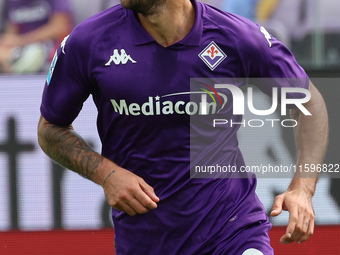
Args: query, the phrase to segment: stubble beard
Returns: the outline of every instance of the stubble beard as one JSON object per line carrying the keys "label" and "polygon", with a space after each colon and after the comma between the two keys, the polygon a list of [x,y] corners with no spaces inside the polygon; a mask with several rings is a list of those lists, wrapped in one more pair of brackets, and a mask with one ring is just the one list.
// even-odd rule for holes
{"label": "stubble beard", "polygon": [[135,13],[139,13],[146,17],[156,15],[160,13],[163,5],[165,4],[166,0],[121,0],[121,3],[124,8],[129,9],[135,12]]}

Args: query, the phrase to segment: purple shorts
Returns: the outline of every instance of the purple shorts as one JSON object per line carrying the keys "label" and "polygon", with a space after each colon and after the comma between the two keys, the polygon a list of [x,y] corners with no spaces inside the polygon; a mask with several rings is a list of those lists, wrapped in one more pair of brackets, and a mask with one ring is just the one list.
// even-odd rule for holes
{"label": "purple shorts", "polygon": [[234,228],[226,235],[224,241],[220,242],[214,251],[212,251],[211,255],[226,255],[230,254],[235,255],[274,255],[273,249],[270,245],[270,239],[268,234],[272,226],[268,220],[260,220],[256,222],[247,225]]}

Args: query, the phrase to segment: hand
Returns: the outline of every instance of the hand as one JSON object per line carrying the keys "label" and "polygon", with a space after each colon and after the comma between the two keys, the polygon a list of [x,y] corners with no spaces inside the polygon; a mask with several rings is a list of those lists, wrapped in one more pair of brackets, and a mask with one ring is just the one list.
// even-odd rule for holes
{"label": "hand", "polygon": [[312,197],[309,193],[302,189],[294,189],[292,190],[288,190],[282,194],[277,196],[275,200],[274,204],[272,208],[271,216],[276,216],[280,214],[284,210],[289,211],[289,220],[288,225],[286,229],[286,234],[281,237],[280,242],[284,244],[293,243],[291,242],[297,241],[298,244],[305,241],[312,235],[314,230],[315,218],[314,211],[312,205]]}
{"label": "hand", "polygon": [[150,186],[141,178],[129,171],[118,167],[107,176],[104,182],[103,187],[107,200],[110,206],[118,210],[123,211],[132,216],[138,214],[142,214],[146,213],[150,210],[157,208],[157,202],[159,202],[159,199],[156,195],[152,187]]}

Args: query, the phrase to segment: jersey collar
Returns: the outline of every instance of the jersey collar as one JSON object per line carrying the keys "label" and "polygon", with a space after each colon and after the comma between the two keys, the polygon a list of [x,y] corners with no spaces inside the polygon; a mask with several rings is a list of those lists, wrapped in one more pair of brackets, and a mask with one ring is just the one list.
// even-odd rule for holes
{"label": "jersey collar", "polygon": [[[203,16],[202,10],[202,6],[195,1],[197,0],[191,0],[193,4],[196,11],[196,17],[194,25],[189,33],[180,41],[174,44],[175,45],[200,46],[201,38],[202,38],[203,26],[202,16]],[[135,45],[141,45],[150,43],[155,41],[145,30],[140,23],[134,12],[127,10],[128,14],[128,18],[130,22],[132,29],[132,35]]]}

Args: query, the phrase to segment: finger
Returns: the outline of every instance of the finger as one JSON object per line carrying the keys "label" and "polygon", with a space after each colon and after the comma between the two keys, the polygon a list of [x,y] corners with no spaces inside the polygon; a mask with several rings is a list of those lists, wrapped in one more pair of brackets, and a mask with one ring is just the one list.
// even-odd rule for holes
{"label": "finger", "polygon": [[111,208],[113,208],[119,211],[125,212],[123,208],[118,205],[115,206]]}
{"label": "finger", "polygon": [[120,211],[126,212],[128,214],[132,216],[133,216],[140,212],[144,212],[145,210],[145,208],[137,202],[133,195],[127,192],[121,192],[118,197],[116,197],[112,199],[108,199],[109,204],[114,208]]}
{"label": "finger", "polygon": [[[125,211],[130,215],[132,214],[135,215],[136,213],[141,214],[145,213],[149,211],[149,210],[147,206],[153,207],[153,202],[157,208],[157,206],[138,186],[135,188],[131,188],[130,192],[122,193],[120,194],[120,198],[121,199],[117,200],[117,205],[121,206],[124,210]],[[143,205],[141,201],[145,201]],[[133,211],[130,210],[132,209]]]}
{"label": "finger", "polygon": [[136,201],[137,201],[145,208],[151,210],[157,208],[157,203],[151,199],[149,195],[144,191],[142,187],[141,186],[141,190],[138,192],[134,194]]}
{"label": "finger", "polygon": [[310,222],[310,218],[308,217],[304,217],[304,219],[302,223],[302,232],[304,236],[307,232],[308,231]]}
{"label": "finger", "polygon": [[152,187],[146,183],[143,179],[141,179],[140,184],[141,189],[152,199],[152,201],[156,202],[156,203],[160,201],[160,200],[155,193],[153,187]]}
{"label": "finger", "polygon": [[314,231],[315,224],[314,219],[312,219],[309,221],[308,228],[306,234],[302,236],[298,241],[297,239],[297,243],[299,244],[306,241],[307,240],[313,235]]}
{"label": "finger", "polygon": [[150,210],[147,206],[142,204],[135,196],[133,199],[131,199],[127,202],[131,208],[133,208],[138,214],[142,214],[146,213]]}
{"label": "finger", "polygon": [[280,242],[284,244],[288,244],[294,241],[290,241],[291,235],[290,233],[286,233],[280,238]]}
{"label": "finger", "polygon": [[282,211],[283,197],[284,196],[276,196],[274,202],[273,206],[272,207],[271,216],[276,217],[274,216],[278,216]]}
{"label": "finger", "polygon": [[295,206],[291,208],[289,212],[289,220],[288,225],[286,229],[286,234],[281,237],[280,242],[286,244],[293,242],[295,240],[291,237],[294,232],[296,225],[298,221],[298,211],[296,207],[297,206]]}
{"label": "finger", "polygon": [[302,236],[306,234],[309,222],[309,218],[306,218],[303,213],[300,212],[298,218],[298,220],[295,226],[294,233],[293,231],[292,236],[290,240],[295,241],[299,240]]}
{"label": "finger", "polygon": [[126,204],[121,204],[123,205],[117,205],[113,207],[114,209],[125,212],[129,215],[131,216],[135,216],[137,213],[130,205]]}

